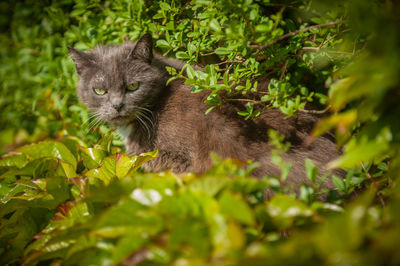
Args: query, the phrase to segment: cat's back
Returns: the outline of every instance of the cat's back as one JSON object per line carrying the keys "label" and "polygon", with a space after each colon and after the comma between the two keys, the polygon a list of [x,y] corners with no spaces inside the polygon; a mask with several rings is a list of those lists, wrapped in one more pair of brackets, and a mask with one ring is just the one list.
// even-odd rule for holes
{"label": "cat's back", "polygon": [[[288,160],[297,161],[299,165],[303,165],[306,155],[320,162],[316,164],[322,165],[322,161],[326,162],[338,153],[333,142],[325,137],[317,139],[316,142],[306,147],[303,143],[310,135],[314,125],[318,118],[312,115],[299,113],[297,117],[287,117],[277,109],[270,109],[265,111],[258,117],[252,120],[245,120],[236,113],[244,109],[247,101],[227,101],[220,107],[216,107],[206,115],[206,111],[210,106],[205,104],[204,100],[208,97],[209,91],[194,93],[190,92],[191,86],[184,84],[184,80],[178,79],[171,82],[165,89],[158,104],[158,129],[156,145],[170,151],[174,150],[174,154],[180,154],[184,157],[190,158],[190,171],[202,172],[212,165],[209,156],[210,152],[215,152],[224,158],[231,157],[246,160],[263,161],[266,165],[271,147],[268,143],[268,129],[274,129],[285,136],[285,141],[292,142],[292,149]],[[278,167],[268,164],[268,167],[276,172]],[[260,175],[265,174],[265,171],[261,171]]]}

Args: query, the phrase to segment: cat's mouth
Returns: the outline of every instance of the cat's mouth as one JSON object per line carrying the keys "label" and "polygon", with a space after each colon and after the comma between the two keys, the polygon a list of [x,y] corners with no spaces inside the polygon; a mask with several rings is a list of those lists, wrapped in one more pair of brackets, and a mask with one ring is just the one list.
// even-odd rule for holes
{"label": "cat's mouth", "polygon": [[129,123],[131,120],[129,116],[125,115],[118,114],[118,115],[113,116],[110,120],[109,122],[113,124],[118,125]]}

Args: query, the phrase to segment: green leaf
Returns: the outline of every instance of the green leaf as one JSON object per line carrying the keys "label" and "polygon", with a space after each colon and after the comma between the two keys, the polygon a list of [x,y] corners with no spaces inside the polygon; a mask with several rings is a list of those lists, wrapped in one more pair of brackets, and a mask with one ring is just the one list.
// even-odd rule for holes
{"label": "green leaf", "polygon": [[125,259],[135,251],[139,250],[147,241],[148,240],[143,237],[138,235],[132,235],[128,233],[128,234],[119,239],[119,240],[116,246],[113,250],[112,259],[115,264],[117,264],[121,262],[121,261]]}
{"label": "green leaf", "polygon": [[176,53],[176,57],[179,59],[190,59],[190,57],[186,52],[180,51]]}
{"label": "green leaf", "polygon": [[190,188],[195,191],[201,191],[211,196],[215,195],[225,187],[229,182],[227,178],[220,176],[219,177],[215,176],[208,176],[210,177],[205,177],[198,179],[197,179],[190,183],[189,188]]}
{"label": "green leaf", "polygon": [[289,196],[285,195],[279,195],[275,195],[267,205],[267,209],[268,213],[273,219],[276,225],[280,228],[287,228],[293,225],[296,219],[311,217],[313,214],[313,210],[306,205],[302,202]]}
{"label": "green leaf", "polygon": [[209,23],[210,28],[215,31],[217,32],[221,31],[221,28],[219,23],[216,19],[212,19]]}
{"label": "green leaf", "polygon": [[0,167],[10,167],[15,166],[19,168],[23,168],[29,161],[25,155],[24,154],[20,154],[12,155],[14,154],[10,154],[6,156],[1,158],[0,163]]}
{"label": "green leaf", "polygon": [[224,47],[220,47],[216,49],[215,52],[218,55],[227,55],[232,53],[232,49]]}
{"label": "green leaf", "polygon": [[84,174],[85,176],[90,177],[96,178],[101,180],[105,183],[104,184],[108,185],[112,179],[116,177],[116,159],[117,155],[115,154],[110,156],[103,159],[99,167],[95,169],[90,170]]}
{"label": "green leaf", "polygon": [[33,160],[41,158],[56,158],[64,161],[72,165],[76,170],[77,163],[76,159],[68,148],[63,144],[59,142],[51,141],[44,141],[46,142],[41,142],[37,144],[33,144],[22,147],[15,151],[23,154],[27,156],[29,160]]}
{"label": "green leaf", "polygon": [[233,194],[229,192],[224,192],[219,201],[221,210],[221,213],[226,215],[236,220],[241,223],[248,225],[253,225],[255,222],[254,215],[247,203],[240,197]]}
{"label": "green leaf", "polygon": [[102,150],[105,152],[109,154],[111,151],[111,147],[113,139],[112,132],[113,131],[109,131],[108,133],[104,135],[100,141],[93,147],[96,149]]}
{"label": "green leaf", "polygon": [[79,150],[81,151],[81,155],[83,160],[84,165],[89,169],[96,168],[100,165],[101,161],[106,157],[107,153],[102,149],[91,148],[87,148],[79,146]]}
{"label": "green leaf", "polygon": [[340,192],[344,193],[346,189],[346,187],[344,181],[340,178],[334,175],[332,177],[332,181],[335,186],[337,187]]}
{"label": "green leaf", "polygon": [[151,206],[155,205],[162,200],[162,196],[157,190],[151,189],[142,189],[138,188],[134,190],[130,196],[133,199],[142,204],[147,206]]}
{"label": "green leaf", "polygon": [[192,65],[186,64],[186,72],[188,76],[189,79],[194,79],[196,77],[195,74],[195,73],[192,67],[190,66]]}
{"label": "green leaf", "polygon": [[165,40],[160,39],[162,40],[157,40],[156,45],[157,47],[166,48],[170,48],[170,44]]}
{"label": "green leaf", "polygon": [[168,3],[164,2],[159,2],[160,8],[163,10],[167,11],[171,9],[171,7]]}
{"label": "green leaf", "polygon": [[208,108],[205,113],[205,115],[206,115],[212,111],[216,106],[211,106],[213,107]]}
{"label": "green leaf", "polygon": [[158,150],[153,150],[155,151],[140,154],[140,155],[133,157],[135,158],[135,162],[134,166],[131,170],[131,172],[135,171],[141,166],[145,163],[155,158],[158,154]]}
{"label": "green leaf", "polygon": [[343,155],[337,159],[329,163],[328,164],[328,168],[332,169],[337,168],[349,168],[359,166],[361,162],[371,161],[382,156],[388,151],[389,147],[387,142],[377,143],[373,141],[372,142],[364,143],[347,152]]}
{"label": "green leaf", "polygon": [[314,184],[316,184],[316,182],[318,175],[318,169],[313,163],[310,159],[307,158],[305,161],[306,175],[309,180]]}

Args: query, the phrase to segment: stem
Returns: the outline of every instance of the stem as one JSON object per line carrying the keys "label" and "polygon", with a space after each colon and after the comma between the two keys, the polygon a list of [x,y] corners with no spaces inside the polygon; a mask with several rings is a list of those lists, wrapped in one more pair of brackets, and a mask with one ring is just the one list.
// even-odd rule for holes
{"label": "stem", "polygon": [[241,60],[233,60],[231,61],[226,61],[214,64],[215,65],[220,65],[232,63],[241,63],[245,61]]}
{"label": "stem", "polygon": [[239,101],[250,102],[255,104],[259,104],[263,102],[259,101],[250,99],[226,99],[226,101]]}
{"label": "stem", "polygon": [[309,30],[318,28],[325,27],[333,26],[338,24],[342,24],[345,22],[343,21],[334,21],[336,22],[331,22],[324,24],[315,25],[311,26],[292,32],[290,32],[279,37],[259,47],[253,54],[254,55],[256,55],[266,48],[278,42],[288,38],[296,35],[303,32],[309,31]]}
{"label": "stem", "polygon": [[321,110],[312,110],[300,109],[298,110],[304,113],[317,114],[322,114],[326,112],[330,109],[330,106],[327,106],[325,109]]}

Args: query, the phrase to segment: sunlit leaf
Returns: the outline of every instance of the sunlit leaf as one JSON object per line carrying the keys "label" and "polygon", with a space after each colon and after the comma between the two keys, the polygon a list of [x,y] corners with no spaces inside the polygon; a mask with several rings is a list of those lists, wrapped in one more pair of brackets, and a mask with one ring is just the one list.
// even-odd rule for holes
{"label": "sunlit leaf", "polygon": [[233,218],[238,221],[245,224],[249,225],[253,225],[255,221],[254,216],[251,210],[246,202],[242,199],[230,193],[226,192],[221,196],[220,202],[221,212],[226,215]]}
{"label": "sunlit leaf", "polygon": [[50,158],[56,158],[64,161],[71,164],[76,170],[77,163],[76,159],[73,155],[68,149],[65,145],[59,142],[51,141],[42,142],[37,144],[32,144],[18,149],[15,151],[26,155],[31,161],[36,159],[49,157]]}

